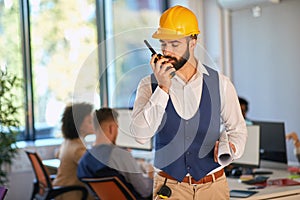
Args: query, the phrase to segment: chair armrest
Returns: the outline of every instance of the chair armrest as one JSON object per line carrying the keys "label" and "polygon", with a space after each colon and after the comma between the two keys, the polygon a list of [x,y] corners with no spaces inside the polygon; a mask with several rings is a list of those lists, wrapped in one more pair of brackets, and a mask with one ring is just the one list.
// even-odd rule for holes
{"label": "chair armrest", "polygon": [[49,194],[50,199],[55,198],[55,197],[67,192],[74,191],[81,191],[82,193],[82,200],[86,200],[88,195],[88,191],[87,190],[84,186],[79,186],[76,185],[72,186],[54,186],[52,189],[52,191],[50,195]]}

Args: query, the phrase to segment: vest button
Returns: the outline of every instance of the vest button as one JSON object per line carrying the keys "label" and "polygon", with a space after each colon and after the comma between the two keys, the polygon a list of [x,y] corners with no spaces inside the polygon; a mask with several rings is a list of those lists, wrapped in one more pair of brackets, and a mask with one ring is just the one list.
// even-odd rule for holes
{"label": "vest button", "polygon": [[188,151],[188,152],[185,153],[188,155],[190,155],[192,153]]}
{"label": "vest button", "polygon": [[192,168],[189,166],[187,166],[187,170],[190,170]]}
{"label": "vest button", "polygon": [[190,124],[189,123],[189,121],[186,121],[186,125]]}

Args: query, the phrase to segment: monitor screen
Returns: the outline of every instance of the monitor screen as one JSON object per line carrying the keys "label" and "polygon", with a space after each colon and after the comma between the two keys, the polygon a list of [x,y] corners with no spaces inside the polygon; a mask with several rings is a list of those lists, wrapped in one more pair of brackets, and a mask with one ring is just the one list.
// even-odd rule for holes
{"label": "monitor screen", "polygon": [[265,160],[282,163],[287,163],[286,143],[285,134],[284,122],[275,122],[257,121],[253,121],[253,124],[261,126],[260,127],[260,159]]}
{"label": "monitor screen", "polygon": [[136,141],[132,136],[130,132],[129,126],[131,122],[132,109],[115,109],[118,113],[119,115],[118,120],[119,130],[116,142],[116,145],[123,147],[134,149],[148,150],[151,151],[152,149],[152,139],[148,142],[144,144],[141,144]]}
{"label": "monitor screen", "polygon": [[242,157],[234,161],[233,164],[234,166],[238,166],[252,168],[259,168],[260,162],[260,130],[259,126],[255,125],[250,125],[252,126],[247,126],[248,135],[247,140],[244,151]]}

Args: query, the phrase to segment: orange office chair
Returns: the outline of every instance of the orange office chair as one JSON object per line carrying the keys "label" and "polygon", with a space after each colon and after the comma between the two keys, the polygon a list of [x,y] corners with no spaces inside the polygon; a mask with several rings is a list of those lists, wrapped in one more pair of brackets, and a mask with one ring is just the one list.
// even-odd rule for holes
{"label": "orange office chair", "polygon": [[5,197],[8,189],[6,187],[0,186],[0,200],[3,200]]}
{"label": "orange office chair", "polygon": [[33,193],[31,199],[43,200],[47,200],[54,199],[55,197],[67,192],[74,191],[81,191],[82,195],[82,200],[86,200],[87,198],[88,192],[86,188],[82,186],[52,186],[51,180],[48,172],[46,168],[43,164],[42,161],[36,152],[25,151],[28,157],[31,162],[36,179],[36,183],[35,181],[34,186]]}
{"label": "orange office chair", "polygon": [[85,183],[90,189],[96,199],[107,200],[136,200],[135,196],[132,193],[120,179],[116,176],[110,176],[112,177],[92,178],[84,178],[80,180]]}

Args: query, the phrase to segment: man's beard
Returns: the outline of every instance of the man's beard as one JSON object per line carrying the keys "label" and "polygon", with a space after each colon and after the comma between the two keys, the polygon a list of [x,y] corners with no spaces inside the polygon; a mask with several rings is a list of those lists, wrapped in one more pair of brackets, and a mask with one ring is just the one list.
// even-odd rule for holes
{"label": "man's beard", "polygon": [[169,59],[168,63],[169,62],[172,64],[176,71],[183,67],[185,63],[186,63],[190,56],[189,49],[190,48],[187,48],[183,56],[178,60],[177,58],[170,56],[164,56],[164,58],[168,58]]}

